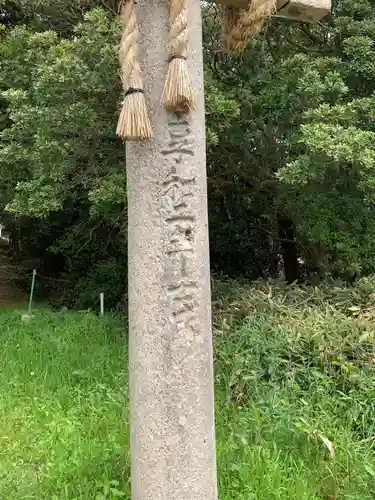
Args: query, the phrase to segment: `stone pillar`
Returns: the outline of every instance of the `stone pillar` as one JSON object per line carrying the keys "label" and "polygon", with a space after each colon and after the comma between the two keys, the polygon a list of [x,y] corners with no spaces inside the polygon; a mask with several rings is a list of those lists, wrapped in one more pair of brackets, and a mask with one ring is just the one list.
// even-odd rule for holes
{"label": "stone pillar", "polygon": [[188,5],[190,34],[189,69],[197,100],[197,110],[186,116],[168,115],[162,106],[161,99],[168,63],[168,0],[138,0],[137,8],[141,34],[140,58],[142,62],[147,102],[155,134],[151,141],[127,144],[128,205],[129,215],[129,283],[131,436],[132,500],[217,500],[215,452],[211,316],[206,179],[204,101],[200,1],[190,0]]}

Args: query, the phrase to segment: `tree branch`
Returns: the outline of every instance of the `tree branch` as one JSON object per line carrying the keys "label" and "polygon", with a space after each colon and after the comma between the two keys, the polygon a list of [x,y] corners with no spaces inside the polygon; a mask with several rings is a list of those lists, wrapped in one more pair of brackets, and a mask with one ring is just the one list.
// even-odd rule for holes
{"label": "tree branch", "polygon": [[300,25],[300,28],[311,40],[320,45],[323,45],[325,42],[322,40],[316,35],[312,33],[310,29],[310,25],[305,24],[301,24],[303,25]]}
{"label": "tree branch", "polygon": [[319,49],[307,47],[290,38],[290,37],[285,34],[283,36],[285,40],[286,41],[293,47],[297,48],[298,50],[307,54],[317,54],[321,55],[325,52],[328,52],[321,49]]}

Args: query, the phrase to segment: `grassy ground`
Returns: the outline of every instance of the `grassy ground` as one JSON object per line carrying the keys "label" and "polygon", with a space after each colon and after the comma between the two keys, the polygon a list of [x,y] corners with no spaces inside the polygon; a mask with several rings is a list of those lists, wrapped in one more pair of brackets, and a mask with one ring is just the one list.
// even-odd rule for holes
{"label": "grassy ground", "polygon": [[[352,290],[340,288],[280,291],[275,287],[263,286],[251,289],[225,286],[215,296],[216,318],[215,338],[217,427],[220,500],[314,500],[369,500],[375,498],[375,376],[372,344],[375,324],[372,306],[375,288],[368,282]],[[54,313],[41,309],[30,324],[21,323],[18,311],[0,311],[0,338],[2,349],[0,371],[0,499],[16,499],[56,500],[129,498],[129,470],[127,409],[124,403],[127,386],[125,363],[126,350],[121,323],[113,319],[102,320],[90,314]]]}

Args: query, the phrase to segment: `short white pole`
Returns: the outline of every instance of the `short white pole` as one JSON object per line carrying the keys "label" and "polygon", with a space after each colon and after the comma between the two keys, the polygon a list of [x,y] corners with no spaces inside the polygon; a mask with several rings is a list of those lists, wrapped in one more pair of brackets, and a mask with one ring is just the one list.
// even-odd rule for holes
{"label": "short white pole", "polygon": [[104,315],[104,293],[100,293],[100,314],[103,315]]}

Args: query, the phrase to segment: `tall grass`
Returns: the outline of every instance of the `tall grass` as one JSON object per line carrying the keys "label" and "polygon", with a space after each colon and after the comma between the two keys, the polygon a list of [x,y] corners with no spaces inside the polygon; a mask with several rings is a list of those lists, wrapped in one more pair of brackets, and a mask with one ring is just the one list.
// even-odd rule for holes
{"label": "tall grass", "polygon": [[[369,500],[375,498],[375,378],[373,345],[374,327],[371,304],[374,297],[371,282],[352,289],[280,289],[266,285],[251,288],[228,285],[215,293],[216,418],[220,500],[314,500]],[[126,339],[122,322],[111,318],[103,319],[90,314],[58,313],[40,309],[31,323],[22,323],[18,312],[0,312],[0,339],[2,350],[0,369],[0,499],[22,499],[55,500],[130,498],[126,360]]]}
{"label": "tall grass", "polygon": [[373,347],[375,329],[373,304],[375,300],[373,283],[360,282],[356,288],[332,287],[325,289],[293,288],[283,290],[267,285],[251,288],[236,287],[217,299],[216,364],[216,389],[218,424],[219,479],[222,499],[265,500],[275,499],[312,500],[369,500],[375,498],[375,363]]}

